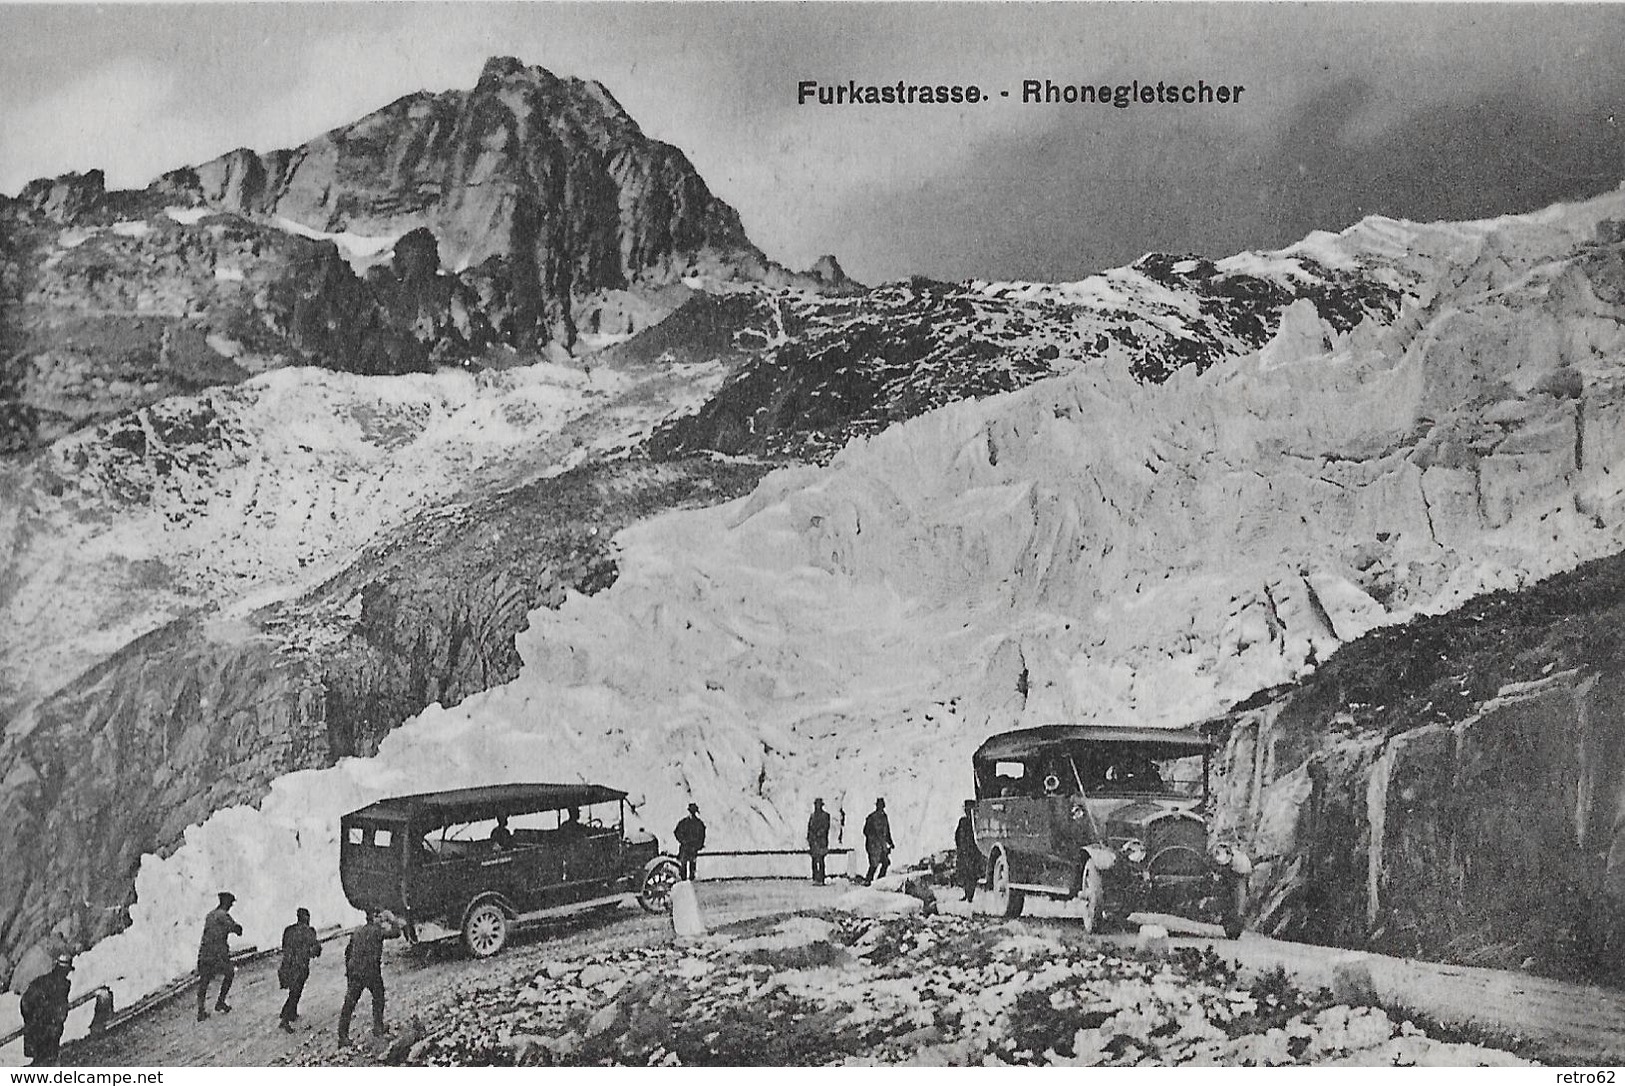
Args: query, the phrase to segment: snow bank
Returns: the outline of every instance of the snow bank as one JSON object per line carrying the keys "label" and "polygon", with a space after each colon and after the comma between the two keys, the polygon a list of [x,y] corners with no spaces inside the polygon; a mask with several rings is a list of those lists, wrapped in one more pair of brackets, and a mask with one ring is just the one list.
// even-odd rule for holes
{"label": "snow bank", "polygon": [[164,209],[164,213],[175,222],[184,225],[195,225],[204,218],[217,212],[208,207],[194,207],[190,208],[175,206],[169,206]]}
{"label": "snow bank", "polygon": [[347,231],[329,232],[318,230],[284,217],[276,217],[275,224],[282,230],[308,239],[330,241],[336,244],[341,255],[357,274],[362,274],[370,267],[388,260],[393,256],[393,247],[405,232],[380,236],[362,235]]}

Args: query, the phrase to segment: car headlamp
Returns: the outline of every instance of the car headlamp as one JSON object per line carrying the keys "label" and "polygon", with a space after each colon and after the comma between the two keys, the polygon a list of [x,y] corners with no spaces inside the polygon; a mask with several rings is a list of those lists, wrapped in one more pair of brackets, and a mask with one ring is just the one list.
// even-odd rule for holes
{"label": "car headlamp", "polygon": [[1214,863],[1220,866],[1229,866],[1233,857],[1233,851],[1228,844],[1221,842],[1214,845],[1211,851],[1211,856]]}
{"label": "car headlamp", "polygon": [[1086,818],[1088,813],[1087,808],[1084,804],[1079,803],[1072,806],[1071,811],[1071,818],[1075,821],[1080,821]]}
{"label": "car headlamp", "polygon": [[1128,839],[1121,847],[1120,852],[1130,863],[1139,864],[1145,860],[1147,853],[1144,843],[1137,839]]}

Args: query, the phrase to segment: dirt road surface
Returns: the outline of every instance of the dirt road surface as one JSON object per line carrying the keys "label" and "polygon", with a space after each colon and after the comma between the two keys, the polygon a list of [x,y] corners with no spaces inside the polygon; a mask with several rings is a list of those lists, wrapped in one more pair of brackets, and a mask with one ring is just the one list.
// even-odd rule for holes
{"label": "dirt road surface", "polygon": [[[274,957],[240,967],[231,995],[232,1013],[195,1021],[195,995],[190,991],[101,1037],[72,1044],[64,1052],[64,1064],[87,1066],[265,1066],[289,1061],[363,1064],[381,1061],[393,1040],[411,1039],[414,1016],[433,1028],[427,1012],[462,990],[533,975],[544,961],[621,948],[662,944],[671,938],[670,920],[625,905],[545,924],[518,934],[510,947],[493,960],[469,961],[454,943],[407,948],[392,942],[385,961],[390,1038],[370,1038],[370,997],[364,995],[351,1030],[357,1045],[341,1050],[335,1031],[344,991],[343,938],[329,942],[313,965],[295,1035],[280,1033],[276,1024],[284,993],[278,988]],[[1625,1063],[1625,992],[1580,986],[1517,973],[1442,965],[1362,954],[1383,1005],[1425,1015],[1438,1023],[1517,1043],[1523,1054],[1555,1063],[1592,1065]],[[1331,984],[1333,971],[1351,952],[1276,940],[1248,933],[1235,943],[1218,937],[1217,929],[1172,918],[1140,916],[1136,921],[1163,923],[1175,934],[1174,944],[1207,945],[1259,973],[1283,966],[1302,988]],[[698,890],[704,917],[712,930],[759,917],[829,909],[847,887],[840,881],[819,888],[799,881],[700,883]],[[1086,936],[1065,906],[1033,902],[1031,925],[1062,937],[1133,942],[1134,935]],[[964,911],[951,892],[940,895],[942,911]]]}

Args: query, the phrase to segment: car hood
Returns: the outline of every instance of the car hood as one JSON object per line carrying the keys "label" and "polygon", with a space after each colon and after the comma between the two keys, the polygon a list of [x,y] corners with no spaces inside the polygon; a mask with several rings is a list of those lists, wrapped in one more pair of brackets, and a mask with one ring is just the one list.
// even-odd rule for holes
{"label": "car hood", "polygon": [[1164,819],[1184,819],[1200,823],[1202,819],[1194,810],[1195,803],[1188,801],[1138,798],[1122,802],[1104,814],[1102,821],[1109,836],[1143,837],[1152,824]]}

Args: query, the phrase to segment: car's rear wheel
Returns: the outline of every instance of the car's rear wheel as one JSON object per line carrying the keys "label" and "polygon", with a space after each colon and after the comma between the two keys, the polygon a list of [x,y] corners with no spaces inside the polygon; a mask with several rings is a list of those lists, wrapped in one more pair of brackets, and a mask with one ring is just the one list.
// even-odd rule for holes
{"label": "car's rear wheel", "polygon": [[637,896],[640,906],[646,911],[652,913],[670,912],[672,906],[671,892],[676,883],[681,880],[681,871],[677,862],[669,858],[660,858],[650,863],[645,869]]}
{"label": "car's rear wheel", "polygon": [[476,958],[488,958],[500,952],[508,940],[510,929],[509,919],[504,910],[494,902],[487,901],[475,905],[468,913],[463,924],[463,941],[470,954]]}
{"label": "car's rear wheel", "polygon": [[1079,887],[1079,898],[1083,926],[1086,933],[1098,933],[1104,930],[1105,916],[1103,878],[1092,857],[1085,860]]}
{"label": "car's rear wheel", "polygon": [[1024,907],[1024,895],[1022,891],[1011,887],[1010,871],[1007,856],[1003,851],[999,851],[994,858],[989,896],[988,895],[989,908],[994,914],[1008,918],[1020,917]]}

